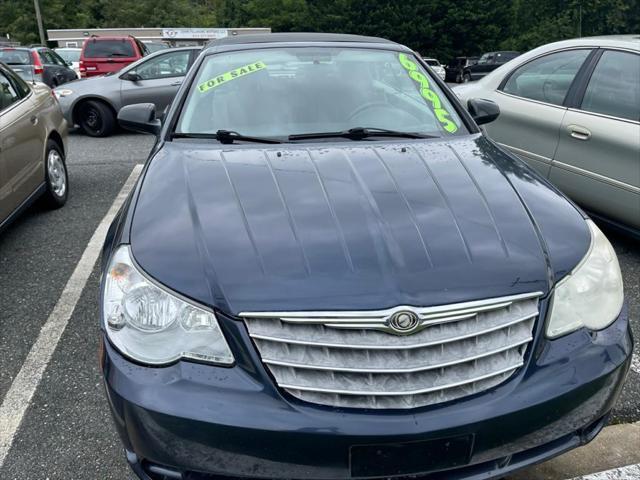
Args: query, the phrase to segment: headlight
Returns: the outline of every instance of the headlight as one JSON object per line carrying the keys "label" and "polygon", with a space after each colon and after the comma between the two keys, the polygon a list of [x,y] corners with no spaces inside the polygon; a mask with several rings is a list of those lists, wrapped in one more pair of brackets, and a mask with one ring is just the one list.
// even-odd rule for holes
{"label": "headlight", "polygon": [[623,304],[623,282],[617,258],[612,246],[604,235],[592,221],[587,220],[592,237],[590,249],[579,265],[566,277],[561,280],[555,287],[553,295],[551,311],[547,328],[547,337],[557,337],[583,327],[593,330],[599,330],[608,326],[616,319],[620,312]]}
{"label": "headlight", "polygon": [[69,89],[54,89],[53,92],[57,99],[58,98],[69,96],[73,94],[73,91]]}
{"label": "headlight", "polygon": [[110,340],[120,352],[132,359],[143,363],[156,365],[170,363],[182,358],[189,358],[214,363],[228,365],[233,363],[234,359],[213,312],[185,300],[150,281],[138,270],[131,258],[128,246],[121,246],[114,255],[104,278],[103,319],[104,327]]}

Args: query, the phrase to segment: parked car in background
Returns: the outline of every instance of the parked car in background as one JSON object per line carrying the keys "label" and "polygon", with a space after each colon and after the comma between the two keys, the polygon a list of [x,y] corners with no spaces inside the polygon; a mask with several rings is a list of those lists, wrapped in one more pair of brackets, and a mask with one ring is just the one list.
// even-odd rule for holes
{"label": "parked car in background", "polygon": [[27,83],[7,66],[0,62],[0,231],[36,200],[41,198],[46,205],[52,208],[58,208],[65,204],[69,190],[65,159],[67,134],[67,124],[63,117],[57,102],[50,89],[41,83]]}
{"label": "parked car in background", "polygon": [[476,63],[464,67],[462,74],[462,82],[468,82],[473,80],[477,80],[485,76],[492,71],[520,55],[520,52],[510,51],[498,51],[483,54]]}
{"label": "parked car in background", "polygon": [[53,91],[58,98],[64,115],[70,125],[78,125],[87,135],[100,137],[109,136],[117,126],[116,119],[118,111],[125,105],[142,102],[152,102],[159,112],[163,111],[171,102],[188,70],[202,47],[196,46],[180,48],[165,49],[140,59],[119,72],[112,72],[103,76],[90,78]]}
{"label": "parked car in background", "polygon": [[606,219],[634,232],[640,231],[640,35],[619,36],[584,38],[553,43],[535,49],[519,57],[513,62],[500,68],[477,83],[455,87],[455,93],[465,102],[478,96],[499,103],[501,114],[497,121],[485,128],[492,138],[527,162],[592,214]]}
{"label": "parked car in background", "polygon": [[10,66],[11,69],[27,82],[42,82],[52,88],[77,79],[77,75],[69,65],[56,52],[46,47],[34,46],[32,47],[0,47],[0,61]]}
{"label": "parked car in background", "polygon": [[432,68],[437,75],[444,81],[446,77],[446,73],[444,68],[441,64],[437,59],[429,58],[423,58],[423,61]]}
{"label": "parked car in background", "polygon": [[62,47],[60,48],[55,48],[53,49],[76,73],[78,78],[81,78],[79,66],[80,57],[82,49],[73,47]]}
{"label": "parked car in background", "polygon": [[468,67],[476,63],[479,57],[473,57],[475,56],[467,57],[463,56],[454,58],[445,68],[446,75],[445,80],[448,82],[462,83],[464,70]]}
{"label": "parked car in background", "polygon": [[150,53],[154,53],[158,51],[170,48],[168,44],[164,42],[145,41],[143,42],[149,52]]}
{"label": "parked car in background", "polygon": [[117,117],[123,127],[156,135],[156,143],[132,195],[110,228],[103,251],[101,283],[101,368],[111,410],[130,465],[141,479],[343,479],[386,478],[495,479],[588,442],[603,429],[631,364],[633,344],[616,253],[604,235],[579,209],[517,158],[499,148],[478,128],[500,115],[495,102],[471,99],[471,116],[410,48],[382,39],[349,35],[276,33],[228,37],[211,43],[198,57],[163,122],[151,103],[124,106]]}
{"label": "parked car in background", "polygon": [[79,69],[82,77],[84,78],[103,75],[107,73],[115,72],[147,55],[149,51],[145,45],[133,36],[125,36],[121,37],[113,36],[92,36],[84,41],[81,52]]}

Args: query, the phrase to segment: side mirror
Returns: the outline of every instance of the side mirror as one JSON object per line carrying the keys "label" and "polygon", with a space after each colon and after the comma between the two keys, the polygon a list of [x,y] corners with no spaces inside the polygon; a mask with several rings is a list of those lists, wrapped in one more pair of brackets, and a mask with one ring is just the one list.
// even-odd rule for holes
{"label": "side mirror", "polygon": [[127,72],[120,77],[121,79],[134,82],[142,81],[142,77],[138,74],[134,72]]}
{"label": "side mirror", "polygon": [[494,102],[489,100],[476,98],[468,100],[467,108],[472,117],[478,125],[486,124],[494,121],[500,114],[500,107]]}
{"label": "side mirror", "polygon": [[161,121],[156,118],[156,109],[154,103],[140,103],[126,106],[120,109],[117,117],[119,123],[122,128],[138,132],[158,135],[161,129]]}

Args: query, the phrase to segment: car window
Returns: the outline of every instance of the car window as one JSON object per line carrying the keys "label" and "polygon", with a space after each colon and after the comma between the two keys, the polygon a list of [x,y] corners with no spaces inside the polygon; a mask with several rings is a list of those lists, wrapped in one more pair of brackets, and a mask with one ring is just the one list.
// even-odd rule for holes
{"label": "car window", "polygon": [[238,131],[245,135],[285,138],[294,134],[335,132],[357,127],[381,128],[446,136],[467,132],[456,111],[430,75],[413,56],[396,52],[379,50],[331,47],[310,47],[288,48],[283,47],[257,50],[248,50],[207,56],[202,63],[190,90],[176,128],[179,133],[215,133],[218,129]]}
{"label": "car window", "polygon": [[51,49],[49,52],[52,57],[54,61],[57,65],[66,67],[68,65],[67,64],[55,51],[51,51]]}
{"label": "car window", "polygon": [[9,80],[7,76],[5,76],[3,72],[0,72],[0,111],[4,110],[22,98],[20,94]]}
{"label": "car window", "polygon": [[136,73],[144,80],[181,76],[185,76],[188,70],[190,51],[188,50],[174,52],[168,53],[152,58],[141,64],[129,73]]}
{"label": "car window", "polygon": [[640,55],[631,53],[616,51],[605,51],[597,64],[589,81],[581,106],[582,110],[609,115],[636,121],[640,121]]}
{"label": "car window", "polygon": [[21,99],[25,97],[30,93],[30,89],[26,82],[17,74],[16,75],[14,71],[8,72],[9,81],[12,83]]}
{"label": "car window", "polygon": [[67,62],[78,62],[80,58],[80,55],[81,51],[79,50],[60,50],[56,52],[61,58]]}
{"label": "car window", "polygon": [[132,43],[127,39],[101,40],[94,39],[96,40],[89,40],[86,45],[84,51],[84,58],[97,58],[120,57],[136,57]]}
{"label": "car window", "polygon": [[18,50],[11,48],[0,48],[0,61],[8,65],[31,65],[31,56],[29,50]]}
{"label": "car window", "polygon": [[495,54],[493,53],[486,53],[481,56],[477,62],[477,64],[486,64],[493,63],[495,59]]}
{"label": "car window", "polygon": [[38,53],[40,56],[43,62],[48,65],[66,65],[60,60],[58,60],[57,55],[54,54],[52,50],[43,49],[38,51]]}
{"label": "car window", "polygon": [[527,63],[514,71],[502,89],[504,92],[530,99],[558,105],[562,105],[565,97],[578,71],[591,51],[587,49],[566,51],[550,54]]}

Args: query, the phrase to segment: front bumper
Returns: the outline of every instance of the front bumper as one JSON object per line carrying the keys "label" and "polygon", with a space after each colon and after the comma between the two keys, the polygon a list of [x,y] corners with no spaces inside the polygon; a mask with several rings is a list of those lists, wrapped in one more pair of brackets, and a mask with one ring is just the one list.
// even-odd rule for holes
{"label": "front bumper", "polygon": [[[350,462],[354,445],[394,445],[440,439],[470,438],[470,450],[465,462],[449,466],[446,473],[429,475],[429,479],[486,479],[498,477],[528,465],[539,462],[590,441],[602,427],[618,395],[629,367],[633,344],[626,308],[609,328],[598,332],[578,331],[554,341],[543,340],[540,327],[526,366],[507,382],[489,391],[457,401],[408,411],[338,409],[302,402],[277,389],[259,359],[242,323],[219,316],[238,363],[232,368],[222,368],[181,361],[167,368],[150,368],[136,365],[126,360],[105,340],[102,361],[108,399],[130,463],[141,479],[211,479],[218,475],[251,478],[290,478],[323,479],[375,478],[375,474],[356,475]],[[377,461],[388,477],[384,454]],[[427,469],[402,474],[428,474]]]}
{"label": "front bumper", "polygon": [[[74,128],[74,122],[72,117],[72,113],[74,102],[73,103],[74,96],[62,96],[58,98],[58,102],[60,106],[62,113],[70,128]],[[64,89],[64,86],[62,86],[61,89]]]}

